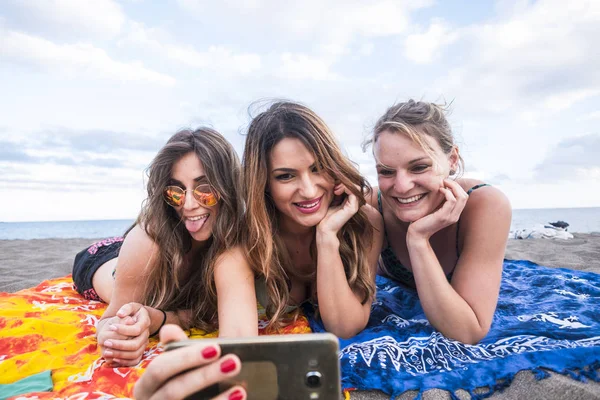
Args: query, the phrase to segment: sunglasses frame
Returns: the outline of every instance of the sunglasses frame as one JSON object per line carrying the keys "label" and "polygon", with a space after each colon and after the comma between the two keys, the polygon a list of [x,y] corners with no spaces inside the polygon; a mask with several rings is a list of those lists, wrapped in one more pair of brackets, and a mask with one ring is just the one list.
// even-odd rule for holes
{"label": "sunglasses frame", "polygon": [[[204,207],[212,208],[217,205],[220,200],[219,194],[207,183],[201,183],[192,189],[192,193],[193,197],[198,203]],[[185,198],[189,189],[184,189],[176,185],[169,185],[164,188],[162,193],[162,197],[166,204],[174,208],[179,208],[184,206],[185,202]],[[183,201],[181,205],[174,205],[170,203],[167,199],[166,191],[170,188],[175,188],[181,191],[183,196]],[[196,195],[196,190],[201,186],[207,186],[210,191],[208,192],[203,191],[199,191],[200,193],[213,195],[216,201],[215,204],[211,205],[205,204],[204,200],[200,198]]]}

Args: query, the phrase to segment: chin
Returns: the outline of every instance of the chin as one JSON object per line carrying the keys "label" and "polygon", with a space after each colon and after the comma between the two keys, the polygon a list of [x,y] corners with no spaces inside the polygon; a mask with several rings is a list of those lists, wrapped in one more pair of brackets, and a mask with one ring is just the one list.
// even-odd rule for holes
{"label": "chin", "polygon": [[212,235],[212,226],[208,227],[203,227],[200,231],[192,233],[193,232],[188,232],[193,240],[197,242],[204,242],[210,239]]}
{"label": "chin", "polygon": [[301,226],[308,227],[314,227],[318,225],[324,218],[326,216],[327,210],[320,210],[316,213],[311,215],[298,215],[294,217],[295,222]]}

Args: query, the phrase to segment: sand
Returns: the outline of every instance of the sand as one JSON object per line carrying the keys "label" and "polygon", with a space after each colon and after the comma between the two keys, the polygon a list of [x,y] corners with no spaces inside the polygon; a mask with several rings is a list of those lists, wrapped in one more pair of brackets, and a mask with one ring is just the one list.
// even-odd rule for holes
{"label": "sand", "polygon": [[[75,254],[96,240],[89,239],[42,239],[40,240],[0,240],[0,292],[13,292],[39,284],[43,280],[64,276],[70,273]],[[567,268],[600,273],[600,233],[584,234],[574,233],[575,238],[570,240],[544,239],[510,240],[506,252],[506,259],[526,259],[546,266]],[[583,383],[558,374],[552,374],[550,378],[536,381],[531,373],[524,371],[518,374],[509,388],[493,395],[491,399],[600,399],[600,384],[593,382]],[[368,400],[388,399],[389,397],[380,392],[354,392],[352,398]],[[450,399],[450,393],[439,390],[430,390],[424,394],[423,399],[430,400]],[[406,392],[397,399],[413,399],[416,392]],[[470,398],[468,393],[460,391],[456,393],[461,400]]]}

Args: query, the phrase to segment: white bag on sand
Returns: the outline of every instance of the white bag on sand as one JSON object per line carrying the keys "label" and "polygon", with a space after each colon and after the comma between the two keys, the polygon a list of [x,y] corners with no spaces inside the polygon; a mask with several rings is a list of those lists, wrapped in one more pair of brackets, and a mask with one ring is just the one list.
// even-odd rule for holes
{"label": "white bag on sand", "polygon": [[573,235],[562,228],[557,228],[552,226],[539,224],[530,229],[526,229],[511,231],[509,233],[509,239],[537,239],[541,238],[546,239],[572,239]]}

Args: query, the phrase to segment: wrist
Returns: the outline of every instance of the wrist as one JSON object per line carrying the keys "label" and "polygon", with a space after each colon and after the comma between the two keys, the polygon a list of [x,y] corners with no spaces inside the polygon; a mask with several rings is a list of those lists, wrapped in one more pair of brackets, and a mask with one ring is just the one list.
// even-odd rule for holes
{"label": "wrist", "polygon": [[419,248],[428,247],[429,245],[429,237],[424,236],[413,232],[411,232],[410,228],[409,228],[406,239],[407,247],[410,248]]}
{"label": "wrist", "polygon": [[331,232],[327,231],[324,231],[317,229],[316,236],[316,243],[318,247],[325,246],[329,246],[339,248],[339,240],[337,237],[336,233]]}
{"label": "wrist", "polygon": [[150,324],[148,328],[149,332],[149,336],[154,336],[159,333],[160,329],[164,326],[167,320],[167,315],[165,311],[161,309],[157,308],[153,308],[148,306],[144,306],[148,314],[148,317],[150,321]]}

